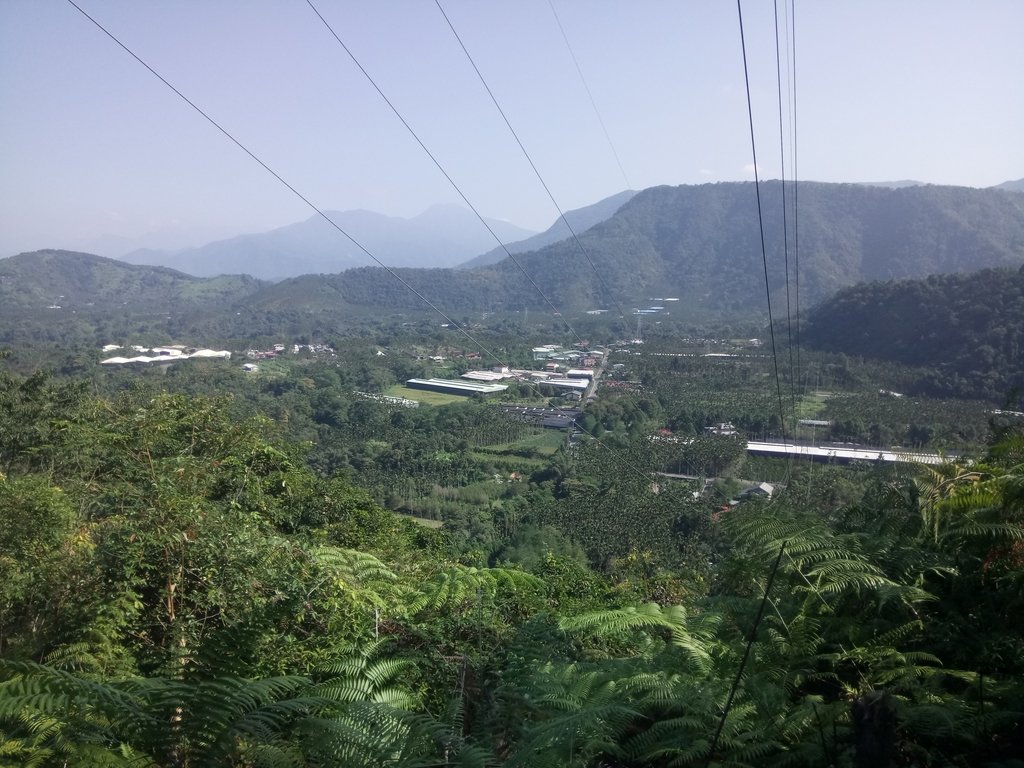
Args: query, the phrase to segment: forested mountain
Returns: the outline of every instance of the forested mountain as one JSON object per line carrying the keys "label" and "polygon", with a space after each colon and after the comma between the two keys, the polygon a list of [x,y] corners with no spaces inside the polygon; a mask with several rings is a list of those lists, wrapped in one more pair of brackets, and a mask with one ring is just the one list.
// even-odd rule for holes
{"label": "forested mountain", "polygon": [[[543,232],[523,240],[505,244],[509,253],[517,254],[539,249],[550,244],[572,237],[572,231],[578,235],[595,225],[609,218],[637,193],[633,190],[625,190],[589,206],[565,212],[565,221],[558,217],[553,225]],[[466,268],[484,266],[499,262],[507,257],[506,249],[497,247],[461,265]]]}
{"label": "forested mountain", "polygon": [[262,282],[246,275],[230,275],[213,278],[197,278],[168,268],[132,265],[119,261],[89,254],[57,250],[43,250],[19,255],[0,260],[0,311],[7,313],[49,308],[72,310],[94,305],[101,308],[139,308],[150,312],[202,306],[211,307],[230,305],[259,290]]}
{"label": "forested mountain", "polygon": [[990,269],[970,274],[935,275],[923,280],[862,284],[843,290],[810,312],[802,338],[810,346],[829,351],[931,368],[935,371],[920,382],[920,391],[932,394],[970,396],[1000,400],[1013,389],[1024,393],[1024,268],[1016,270]]}
{"label": "forested mountain", "polygon": [[1016,180],[1010,180],[995,186],[994,189],[1001,189],[1007,191],[1020,192],[1024,192],[1024,179],[1018,179]]}
{"label": "forested mountain", "polygon": [[[141,264],[171,266],[193,275],[250,274],[263,279],[280,279],[304,274],[335,273],[354,267],[375,264],[370,257],[317,214],[305,221],[258,234],[248,234],[173,253],[149,250],[136,251],[123,257],[125,261]],[[325,211],[326,215],[386,265],[406,267],[448,267],[456,265],[494,245],[494,238],[471,211],[452,205],[438,205],[411,219],[387,216],[367,210]],[[532,232],[504,221],[488,219],[488,224],[503,241],[510,242],[529,237]]]}
{"label": "forested mountain", "polygon": [[[612,216],[579,236],[588,255],[584,256],[573,240],[559,242],[496,265],[469,270],[398,270],[401,277],[435,303],[452,311],[546,308],[534,282],[559,310],[621,306],[626,313],[656,297],[680,297],[672,311],[698,318],[764,315],[765,291],[755,187],[750,183],[721,183],[708,185],[651,188],[640,192]],[[800,300],[805,305],[815,304],[840,288],[866,281],[917,277],[997,266],[1019,266],[1024,260],[1024,197],[999,190],[929,186],[896,189],[848,184],[803,183],[799,187],[799,254],[790,242],[791,290],[795,292],[796,263],[798,259]],[[302,307],[302,297],[326,279],[336,300],[352,304],[384,304],[395,307],[423,307],[422,302],[392,276],[371,267],[325,278],[306,276],[264,292],[254,300],[257,307],[287,301],[294,307]],[[786,249],[783,240],[781,182],[766,182],[761,187],[768,267],[775,306],[784,306]]]}
{"label": "forested mountain", "polygon": [[[103,301],[118,306],[136,301],[150,309],[184,301],[198,304],[211,297],[210,309],[221,312],[283,310],[293,313],[333,313],[346,308],[425,309],[425,304],[402,281],[447,313],[555,308],[562,312],[604,307],[627,314],[659,297],[680,298],[669,309],[683,319],[759,319],[765,317],[764,277],[754,184],[724,183],[698,186],[658,187],[639,192],[608,219],[579,234],[587,255],[570,239],[492,265],[471,269],[396,269],[399,280],[379,267],[364,267],[327,275],[306,274],[260,289],[256,280],[235,277],[217,282],[197,280],[169,270],[142,269],[95,257],[72,256],[21,256],[5,261],[4,288],[10,306],[47,307],[63,295],[67,302]],[[993,267],[1019,267],[1024,260],[1024,196],[1002,190],[923,186],[896,189],[870,186],[806,183],[799,186],[799,254],[790,241],[791,298],[795,297],[798,260],[800,304],[813,305],[840,289],[862,282],[921,277]],[[782,233],[782,185],[769,181],[761,186],[768,269],[776,309],[784,311],[786,253]],[[251,272],[271,270],[283,253],[271,244],[263,255],[250,249],[237,269]],[[310,221],[295,230],[307,233],[313,254],[317,253],[313,231],[329,225]]]}

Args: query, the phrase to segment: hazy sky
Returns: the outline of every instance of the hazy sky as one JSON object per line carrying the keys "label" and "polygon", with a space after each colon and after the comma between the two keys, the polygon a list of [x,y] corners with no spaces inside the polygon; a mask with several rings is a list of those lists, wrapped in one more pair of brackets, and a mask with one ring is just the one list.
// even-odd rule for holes
{"label": "hazy sky", "polygon": [[[104,234],[138,238],[155,245],[199,244],[215,237],[265,230],[307,218],[311,211],[63,0],[0,0],[0,256],[49,246],[90,250]],[[625,188],[753,178],[736,5],[728,0],[552,0],[625,172],[625,179],[605,138],[547,0],[440,0],[562,208],[582,207]],[[796,5],[796,94],[799,178],[825,181],[912,180],[985,187],[1024,175],[1024,3],[1019,0],[807,0]],[[326,209],[364,208],[399,216],[413,216],[435,203],[459,202],[456,194],[303,0],[78,0],[81,6],[311,200]],[[316,5],[482,214],[541,230],[557,215],[432,0],[315,0]],[[780,158],[772,2],[745,0],[743,7],[761,178],[779,177]]]}

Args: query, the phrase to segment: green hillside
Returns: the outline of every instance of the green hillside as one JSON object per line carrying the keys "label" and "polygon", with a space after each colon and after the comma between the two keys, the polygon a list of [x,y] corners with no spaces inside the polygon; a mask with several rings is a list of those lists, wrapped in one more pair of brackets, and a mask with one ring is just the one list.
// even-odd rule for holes
{"label": "green hillside", "polygon": [[1001,400],[1015,389],[1018,398],[1024,390],[1024,268],[1016,270],[991,269],[965,275],[940,275],[921,280],[863,284],[843,290],[811,312],[802,339],[810,346],[829,351],[931,369],[918,384],[919,391],[931,394],[965,396]]}
{"label": "green hillside", "polygon": [[[697,186],[659,187],[641,191],[610,218],[580,235],[587,257],[571,239],[487,267],[465,270],[395,270],[402,278],[437,305],[452,311],[544,308],[546,304],[537,287],[560,311],[619,306],[627,313],[657,297],[673,296],[682,299],[673,311],[695,318],[764,316],[764,275],[754,184],[724,183]],[[1000,190],[929,186],[889,188],[847,184],[802,183],[798,188],[799,216],[788,213],[790,227],[799,222],[799,253],[791,237],[788,256],[793,276],[799,259],[800,295],[804,306],[819,302],[837,290],[864,281],[910,278],[990,267],[1019,266],[1024,260],[1024,197]],[[331,286],[330,300],[347,304],[415,308],[424,303],[384,269],[365,268],[330,277],[305,276],[268,289],[254,299],[256,306],[272,306],[286,299],[292,307],[315,308],[306,301],[324,281]],[[766,182],[761,189],[769,276],[774,300],[784,303],[786,250],[783,239],[781,182]]]}
{"label": "green hillside", "polygon": [[64,310],[77,310],[85,308],[137,308],[149,311],[166,311],[189,306],[221,307],[232,304],[258,291],[264,283],[246,275],[228,275],[211,278],[197,278],[167,268],[131,265],[115,260],[89,254],[57,250],[44,250],[17,255],[0,261],[0,306],[4,312],[20,312],[59,307]]}

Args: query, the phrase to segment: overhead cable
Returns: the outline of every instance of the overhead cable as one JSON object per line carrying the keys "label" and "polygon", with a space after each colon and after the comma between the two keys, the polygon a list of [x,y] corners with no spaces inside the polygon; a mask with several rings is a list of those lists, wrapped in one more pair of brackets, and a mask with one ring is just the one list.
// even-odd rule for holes
{"label": "overhead cable", "polygon": [[784,412],[775,335],[765,241],[764,226],[757,159],[750,84],[741,4],[741,0],[737,0],[737,6],[742,54],[747,102],[753,164],[761,249],[765,283],[767,308],[769,319],[769,325],[780,421],[781,425],[783,444],[787,442]]}
{"label": "overhead cable", "polygon": [[325,212],[279,174],[212,117],[171,83],[73,0],[66,0],[80,13],[194,110],[313,211],[401,284],[464,335],[482,352],[492,359],[500,361],[498,357],[484,346],[463,328],[399,275],[395,270],[387,266],[348,232],[324,213]]}
{"label": "overhead cable", "polygon": [[618,153],[603,120],[592,93],[568,38],[552,0],[547,1],[576,69],[607,142],[621,174],[626,185],[626,189],[632,189],[631,185]]}
{"label": "overhead cable", "polygon": [[777,89],[779,126],[779,145],[781,176],[783,239],[788,346],[791,407],[795,415],[796,407],[796,386],[793,341],[793,319],[791,299],[789,247],[789,232],[786,187],[786,163],[784,113],[782,91],[782,70],[779,35],[778,0],[774,0],[774,21]]}
{"label": "overhead cable", "polygon": [[307,4],[320,20],[329,32],[384,101],[464,202],[477,217],[507,256],[519,269],[533,287],[575,338],[580,342],[584,341],[546,295],[540,286],[520,263],[478,210],[472,203],[407,121],[326,19],[311,0],[306,0]]}
{"label": "overhead cable", "polygon": [[[488,358],[499,363],[505,364],[497,355],[486,347],[461,325],[457,323],[405,280],[394,270],[387,266],[343,228],[331,219],[316,205],[266,163],[205,111],[158,72],[123,42],[73,0],[66,0],[76,10],[155,77],[262,168],[331,226],[429,307],[454,327]],[[646,478],[650,475],[632,463],[618,456],[618,460],[629,469]],[[577,428],[595,440],[600,447],[615,453],[596,436],[574,421]],[[539,390],[532,382],[528,382],[533,390],[539,394]]]}
{"label": "overhead cable", "polygon": [[602,286],[609,301],[615,303],[621,319],[625,319],[625,314],[621,306],[612,294],[608,286],[587,250],[583,245],[548,186],[529,153],[526,149],[478,67],[442,6],[439,0],[434,1],[448,25],[478,77],[540,183],[557,211],[561,220],[568,229],[575,243],[590,265]]}

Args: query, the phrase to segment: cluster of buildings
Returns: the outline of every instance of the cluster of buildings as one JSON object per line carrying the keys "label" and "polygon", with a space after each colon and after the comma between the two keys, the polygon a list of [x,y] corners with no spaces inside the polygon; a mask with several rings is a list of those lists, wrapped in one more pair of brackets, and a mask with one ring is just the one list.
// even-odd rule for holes
{"label": "cluster of buildings", "polygon": [[634,315],[644,315],[669,314],[669,310],[664,305],[664,303],[674,302],[678,302],[680,298],[674,297],[669,297],[663,298],[657,297],[653,297],[649,300],[655,303],[645,308],[636,308],[633,312]]}
{"label": "cluster of buildings", "polygon": [[461,375],[459,379],[410,379],[405,383],[411,388],[423,389],[453,394],[491,394],[505,391],[509,388],[505,381],[526,382],[542,390],[548,390],[550,394],[563,395],[571,399],[581,400],[594,379],[595,371],[601,364],[605,352],[594,350],[565,350],[555,345],[547,345],[532,349],[533,360],[544,363],[543,370],[512,369],[506,366],[498,366],[488,370],[471,370]]}
{"label": "cluster of buildings", "polygon": [[361,398],[391,405],[395,405],[407,408],[419,408],[419,401],[401,397],[390,396],[382,394],[357,391],[353,394]]}
{"label": "cluster of buildings", "polygon": [[[293,344],[290,350],[292,354],[299,354],[303,352],[307,352],[314,357],[335,357],[336,353],[333,347],[327,344],[320,343],[316,344]],[[266,349],[259,350],[254,348],[246,351],[246,357],[252,360],[269,360],[277,358],[287,351],[286,345],[278,343]],[[242,369],[248,373],[255,373],[260,369],[257,363],[248,362],[243,364]]]}
{"label": "cluster of buildings", "polygon": [[412,389],[418,389],[460,395],[493,394],[508,390],[508,385],[479,381],[455,380],[436,378],[425,379],[411,378],[406,381],[406,386]]}
{"label": "cluster of buildings", "polygon": [[565,350],[555,345],[546,345],[532,348],[532,356],[534,361],[545,361],[545,370],[556,371],[561,367],[593,368],[599,365],[603,359],[604,353],[598,350]]}
{"label": "cluster of buildings", "polygon": [[[231,351],[190,348],[183,345],[172,345],[151,348],[135,345],[128,348],[134,355],[129,357],[121,356],[115,356],[99,361],[104,365],[157,364],[167,364],[190,359],[231,359]],[[103,352],[108,353],[123,349],[120,345],[109,344],[102,348]]]}
{"label": "cluster of buildings", "polygon": [[275,344],[271,347],[263,350],[252,349],[246,350],[246,357],[250,359],[259,360],[266,360],[275,358],[284,353],[286,349],[285,344]]}
{"label": "cluster of buildings", "polygon": [[529,382],[541,390],[546,388],[552,390],[552,394],[562,394],[576,400],[580,400],[590,385],[593,372],[589,370],[583,371],[570,371],[569,374],[586,374],[574,376],[549,376],[542,372],[506,369],[505,374],[491,371],[470,371],[464,374],[458,379],[447,379],[435,378],[427,379],[413,378],[406,381],[406,387],[458,395],[493,394],[506,391],[509,385],[498,382],[506,379]]}

